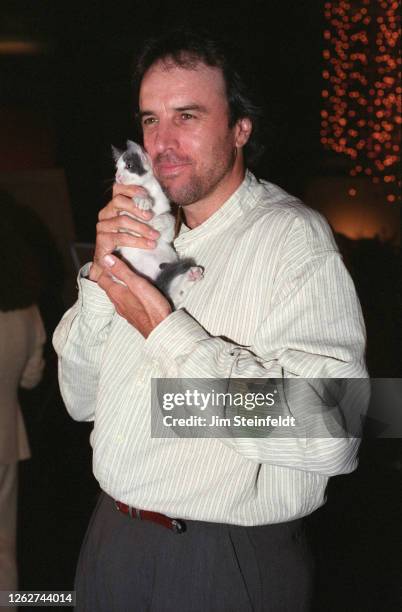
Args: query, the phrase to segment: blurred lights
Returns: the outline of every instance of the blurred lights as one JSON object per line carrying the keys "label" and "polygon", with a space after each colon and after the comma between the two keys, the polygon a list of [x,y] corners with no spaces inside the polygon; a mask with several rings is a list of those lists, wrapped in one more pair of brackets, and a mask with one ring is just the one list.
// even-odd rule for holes
{"label": "blurred lights", "polygon": [[36,41],[24,40],[14,39],[16,40],[8,39],[0,39],[0,55],[34,55],[44,53],[46,50],[46,45],[42,43]]}
{"label": "blurred lights", "polygon": [[[382,183],[386,189],[388,201],[392,203],[398,200],[401,183],[398,171],[401,129],[401,58],[398,54],[400,31],[399,2],[391,0],[356,0],[353,4],[344,0],[335,0],[325,3],[324,10],[327,26],[324,32],[325,47],[323,55],[325,65],[322,74],[326,86],[322,91],[323,107],[321,114],[321,142],[323,146],[338,153],[346,154],[353,162],[350,174],[354,177],[363,172],[376,184]],[[350,188],[349,196],[356,196],[356,189]]]}

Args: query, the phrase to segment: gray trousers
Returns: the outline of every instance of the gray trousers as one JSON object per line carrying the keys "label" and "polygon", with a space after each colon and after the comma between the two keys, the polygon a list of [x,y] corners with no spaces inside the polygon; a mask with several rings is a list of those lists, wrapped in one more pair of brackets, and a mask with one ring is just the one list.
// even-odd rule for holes
{"label": "gray trousers", "polygon": [[186,521],[186,533],[178,534],[155,523],[133,519],[117,510],[112,499],[102,493],[91,519],[82,547],[76,574],[76,609],[80,612],[303,612],[310,609],[313,569],[311,554],[307,545],[302,520],[279,524],[254,527],[245,527],[197,521]]}

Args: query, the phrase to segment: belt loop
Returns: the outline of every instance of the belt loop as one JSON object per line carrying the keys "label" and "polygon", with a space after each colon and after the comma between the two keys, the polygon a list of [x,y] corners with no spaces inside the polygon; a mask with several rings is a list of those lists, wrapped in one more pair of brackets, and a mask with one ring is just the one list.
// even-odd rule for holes
{"label": "belt loop", "polygon": [[134,507],[130,506],[128,506],[128,513],[131,519],[135,518],[139,520],[141,520],[142,519],[140,510]]}
{"label": "belt loop", "polygon": [[180,534],[184,532],[185,530],[185,526],[183,522],[177,519],[172,519],[171,523],[172,527],[172,529],[175,533]]}

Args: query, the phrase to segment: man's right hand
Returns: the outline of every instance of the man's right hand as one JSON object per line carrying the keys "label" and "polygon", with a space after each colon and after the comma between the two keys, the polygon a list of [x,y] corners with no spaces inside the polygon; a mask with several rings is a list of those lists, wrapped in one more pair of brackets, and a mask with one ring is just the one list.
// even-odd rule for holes
{"label": "man's right hand", "polygon": [[[146,191],[140,187],[133,185],[125,185],[115,183],[113,187],[113,198],[100,212],[98,217],[96,241],[94,260],[89,273],[89,279],[96,282],[106,267],[103,262],[105,255],[111,254],[117,247],[122,246],[150,249],[155,248],[159,233],[141,220],[149,221],[154,214],[150,211],[140,210],[131,199],[135,196],[144,196],[148,195]],[[121,215],[123,211],[129,213],[138,219],[134,219],[127,215]],[[135,237],[131,232],[136,233]]]}

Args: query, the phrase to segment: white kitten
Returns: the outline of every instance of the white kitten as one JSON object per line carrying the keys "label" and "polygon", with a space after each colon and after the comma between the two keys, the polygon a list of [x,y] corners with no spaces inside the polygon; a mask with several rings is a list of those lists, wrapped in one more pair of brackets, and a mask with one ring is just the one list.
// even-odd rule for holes
{"label": "white kitten", "polygon": [[[148,192],[149,197],[136,196],[133,201],[141,210],[152,210],[154,215],[148,224],[161,233],[156,246],[153,250],[128,247],[121,247],[117,249],[123,258],[134,270],[155,283],[172,301],[176,307],[180,307],[188,290],[192,287],[193,283],[201,279],[203,275],[202,267],[196,266],[194,260],[179,260],[178,256],[171,244],[174,237],[174,218],[170,213],[170,205],[168,200],[152,171],[152,166],[149,158],[140,145],[128,140],[126,152],[120,151],[112,146],[113,154],[116,164],[116,182],[124,184],[134,184],[142,187]],[[120,214],[132,215],[126,212]]]}

